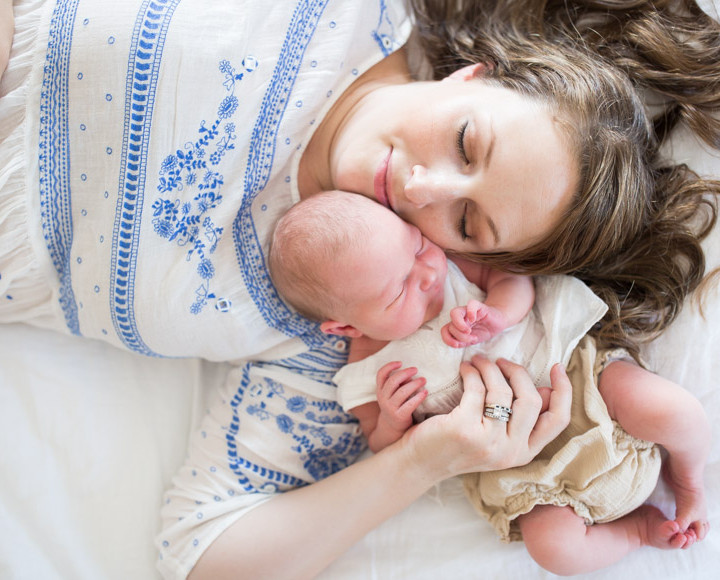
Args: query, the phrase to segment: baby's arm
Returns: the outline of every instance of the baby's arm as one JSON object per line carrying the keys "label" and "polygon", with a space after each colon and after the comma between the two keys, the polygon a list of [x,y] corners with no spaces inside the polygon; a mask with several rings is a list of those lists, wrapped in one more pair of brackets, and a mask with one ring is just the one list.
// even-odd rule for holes
{"label": "baby's arm", "polygon": [[351,409],[350,412],[358,418],[362,430],[372,451],[377,452],[400,439],[403,435],[413,424],[412,414],[427,396],[427,391],[423,388],[425,384],[425,378],[415,376],[418,370],[414,367],[402,368],[402,363],[395,361],[386,364],[377,372],[377,402],[370,402]]}
{"label": "baby's arm", "polygon": [[442,328],[443,341],[450,346],[458,348],[486,341],[508,328],[520,322],[528,313],[532,307],[535,295],[532,277],[498,271],[477,263],[475,268],[470,269],[464,268],[464,273],[473,275],[467,278],[486,292],[486,298],[484,303],[472,299],[466,306],[455,307],[451,312],[451,321]]}
{"label": "baby's arm", "polygon": [[0,77],[2,77],[8,63],[13,40],[14,26],[13,4],[12,0],[0,0]]}

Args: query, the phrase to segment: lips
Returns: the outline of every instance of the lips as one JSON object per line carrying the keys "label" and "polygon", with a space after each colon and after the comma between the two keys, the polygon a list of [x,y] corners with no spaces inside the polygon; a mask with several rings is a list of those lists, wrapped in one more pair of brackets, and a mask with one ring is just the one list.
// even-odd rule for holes
{"label": "lips", "polygon": [[377,169],[374,178],[374,190],[377,201],[386,207],[392,209],[388,189],[389,176],[390,160],[393,150],[391,147],[386,157],[382,160]]}

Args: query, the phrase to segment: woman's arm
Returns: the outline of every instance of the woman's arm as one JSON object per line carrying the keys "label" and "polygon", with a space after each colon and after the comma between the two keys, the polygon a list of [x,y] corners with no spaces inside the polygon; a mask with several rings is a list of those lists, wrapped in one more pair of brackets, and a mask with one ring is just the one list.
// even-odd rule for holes
{"label": "woman's arm", "polygon": [[[570,412],[571,386],[563,370],[557,364],[551,373],[553,389],[548,410],[539,415],[542,401],[524,368],[505,361],[495,363],[476,357],[472,364],[464,362],[461,371],[465,389],[461,404],[448,414],[435,416],[410,429],[401,440],[380,452],[317,483],[285,493],[251,511],[226,530],[204,553],[190,575],[193,580],[249,577],[276,578],[312,578],[371,530],[409,505],[438,482],[461,473],[499,469],[527,463],[568,424]],[[514,395],[513,414],[509,423],[483,417],[485,403],[508,404]]]}
{"label": "woman's arm", "polygon": [[13,40],[14,27],[13,0],[0,0],[0,77],[2,77],[8,63]]}

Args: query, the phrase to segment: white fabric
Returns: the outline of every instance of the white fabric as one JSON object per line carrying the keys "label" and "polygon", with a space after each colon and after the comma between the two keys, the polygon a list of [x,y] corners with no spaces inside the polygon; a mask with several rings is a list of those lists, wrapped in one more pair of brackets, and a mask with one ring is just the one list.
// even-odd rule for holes
{"label": "white fabric", "polygon": [[[183,462],[190,436],[207,409],[206,396],[224,384],[227,364],[141,357],[98,342],[17,324],[0,327],[0,577],[15,580],[158,580],[154,539],[160,528],[159,511],[164,491]],[[464,497],[459,480],[449,480],[370,533],[320,575],[320,580],[478,578],[504,580],[508,578],[546,579],[552,576],[538,568],[521,544],[506,545],[498,541],[490,526],[475,514]],[[720,558],[720,421],[720,295],[716,287],[709,292],[704,319],[689,305],[666,333],[643,351],[652,369],[688,388],[700,399],[712,421],[713,443],[706,475],[711,532],[705,541],[683,552],[641,549],[609,569],[583,577],[592,580],[650,580],[714,580]],[[708,151],[683,130],[674,137],[669,153],[705,174],[720,177],[720,154]],[[704,244],[710,267],[720,267],[720,225]],[[650,500],[672,515],[673,503],[661,482]],[[719,0],[703,0],[718,12]]]}
{"label": "white fabric", "polygon": [[[25,199],[29,210],[28,244],[49,267],[37,273],[38,285],[51,285],[56,327],[64,323],[68,332],[102,340],[149,356],[197,356],[218,361],[298,355],[314,348],[317,362],[326,340],[317,325],[292,312],[279,298],[266,271],[264,259],[276,219],[298,200],[296,179],[298,159],[317,125],[348,84],[408,38],[410,23],[401,2],[376,1],[369,3],[316,0],[263,3],[243,2],[208,3],[201,0],[130,0],[112,5],[96,0],[60,0],[46,3],[32,52],[33,66],[27,82],[26,116],[14,151],[4,151],[6,163],[24,166],[24,179],[3,187],[2,198]],[[17,303],[23,298],[11,287]]]}
{"label": "white fabric", "polygon": [[450,320],[450,311],[457,306],[464,306],[472,299],[483,301],[486,293],[467,280],[455,264],[449,260],[444,290],[444,302],[440,314],[408,337],[391,342],[378,352],[362,360],[346,365],[336,373],[334,380],[338,387],[338,401],[345,410],[376,400],[376,373],[383,365],[391,361],[401,361],[405,367],[417,367],[419,376],[425,377],[428,396],[413,414],[418,421],[435,414],[448,412],[460,402],[462,387],[459,371],[461,361],[470,359],[476,354],[482,354],[490,359],[505,358],[522,365],[527,369],[536,387],[550,385],[550,370],[555,363],[567,364],[573,350],[579,341],[606,312],[607,307],[583,282],[568,276],[543,276],[535,278],[535,301],[532,309],[521,321],[488,341],[462,349],[449,347],[442,340],[440,329]]}

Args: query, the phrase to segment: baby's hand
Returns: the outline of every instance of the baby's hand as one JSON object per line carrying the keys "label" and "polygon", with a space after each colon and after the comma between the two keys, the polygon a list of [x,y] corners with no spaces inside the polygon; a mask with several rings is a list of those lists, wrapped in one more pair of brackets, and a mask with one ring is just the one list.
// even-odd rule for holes
{"label": "baby's hand", "polygon": [[412,425],[412,414],[426,397],[428,392],[424,389],[426,379],[422,377],[414,377],[418,369],[414,367],[402,368],[402,362],[395,361],[386,364],[377,372],[377,397],[380,410],[380,416],[378,420],[378,426],[401,435]]}
{"label": "baby's hand", "polygon": [[470,300],[466,306],[453,308],[450,313],[451,321],[442,328],[441,333],[444,342],[449,346],[456,348],[464,347],[487,341],[502,331],[507,327],[507,320],[504,314],[496,308],[475,300]]}

